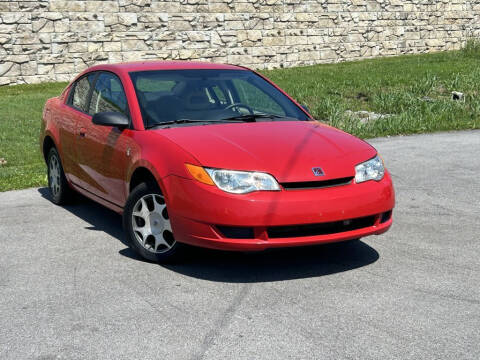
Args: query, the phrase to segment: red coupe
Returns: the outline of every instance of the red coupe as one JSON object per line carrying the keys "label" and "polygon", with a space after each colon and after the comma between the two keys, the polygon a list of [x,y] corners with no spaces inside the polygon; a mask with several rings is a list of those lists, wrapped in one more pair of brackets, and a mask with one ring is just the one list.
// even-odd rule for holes
{"label": "red coupe", "polygon": [[391,225],[394,194],[391,178],[376,150],[365,142],[339,130],[315,121],[307,111],[272,82],[254,71],[238,66],[193,62],[139,62],[91,67],[75,78],[59,97],[49,99],[44,108],[40,142],[48,169],[49,187],[54,204],[64,204],[74,190],[123,215],[124,231],[133,249],[146,259],[161,262],[177,256],[186,244],[218,249],[252,251],[276,247],[299,246],[350,240],[387,231]]}

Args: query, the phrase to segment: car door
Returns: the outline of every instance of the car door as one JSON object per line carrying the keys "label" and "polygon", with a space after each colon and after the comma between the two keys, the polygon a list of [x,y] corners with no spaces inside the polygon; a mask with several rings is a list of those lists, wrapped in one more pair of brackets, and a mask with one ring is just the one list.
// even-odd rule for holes
{"label": "car door", "polygon": [[92,123],[92,116],[101,112],[121,112],[129,117],[129,112],[125,93],[121,81],[115,74],[108,72],[100,72],[95,81],[88,108],[89,120],[78,130],[80,135],[76,144],[77,162],[86,176],[83,186],[88,191],[116,205],[123,206],[126,198],[125,183],[128,155],[128,145],[131,141],[129,134],[131,130],[114,127],[97,125]]}
{"label": "car door", "polygon": [[73,83],[68,97],[65,104],[61,108],[56,120],[59,125],[59,133],[62,152],[62,163],[67,177],[75,184],[82,186],[86,177],[82,168],[78,166],[77,160],[76,145],[79,135],[79,128],[84,127],[92,118],[88,114],[89,98],[97,72],[93,72],[83,76]]}

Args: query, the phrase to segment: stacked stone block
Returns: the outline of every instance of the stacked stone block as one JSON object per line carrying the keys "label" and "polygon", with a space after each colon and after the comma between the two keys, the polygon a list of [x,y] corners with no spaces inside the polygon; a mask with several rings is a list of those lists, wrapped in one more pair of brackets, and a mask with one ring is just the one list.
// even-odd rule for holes
{"label": "stacked stone block", "polygon": [[455,0],[191,0],[114,0],[110,1],[56,0],[38,0],[32,1],[0,0],[0,85],[52,81],[67,81],[88,66],[99,63],[156,59],[197,60],[237,64],[260,69],[298,66],[375,57],[456,49],[460,48],[467,38],[477,36],[480,31],[480,0],[467,1]]}

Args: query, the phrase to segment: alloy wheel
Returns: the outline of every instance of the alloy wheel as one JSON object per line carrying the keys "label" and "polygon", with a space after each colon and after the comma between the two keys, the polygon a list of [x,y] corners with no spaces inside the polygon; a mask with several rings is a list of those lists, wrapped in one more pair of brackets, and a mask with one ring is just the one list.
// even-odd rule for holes
{"label": "alloy wheel", "polygon": [[60,163],[58,157],[55,155],[50,156],[49,171],[50,188],[53,196],[55,197],[60,193],[61,187],[61,172]]}
{"label": "alloy wheel", "polygon": [[172,231],[164,197],[158,194],[148,194],[139,199],[133,208],[132,217],[132,227],[136,240],[148,251],[159,254],[169,251],[175,244],[175,240]]}

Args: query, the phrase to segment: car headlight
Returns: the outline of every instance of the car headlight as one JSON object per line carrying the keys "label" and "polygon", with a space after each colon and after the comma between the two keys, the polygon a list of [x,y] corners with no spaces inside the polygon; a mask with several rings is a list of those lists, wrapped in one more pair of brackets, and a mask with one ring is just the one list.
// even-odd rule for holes
{"label": "car headlight", "polygon": [[244,194],[256,191],[276,191],[280,190],[280,186],[273,176],[266,173],[258,172],[253,172],[239,171],[219,169],[205,168],[205,170],[218,188],[226,192],[238,194]]}
{"label": "car headlight", "polygon": [[377,156],[367,161],[360,164],[355,167],[355,179],[356,183],[361,183],[370,180],[380,181],[384,176],[385,170],[383,160],[377,154]]}

